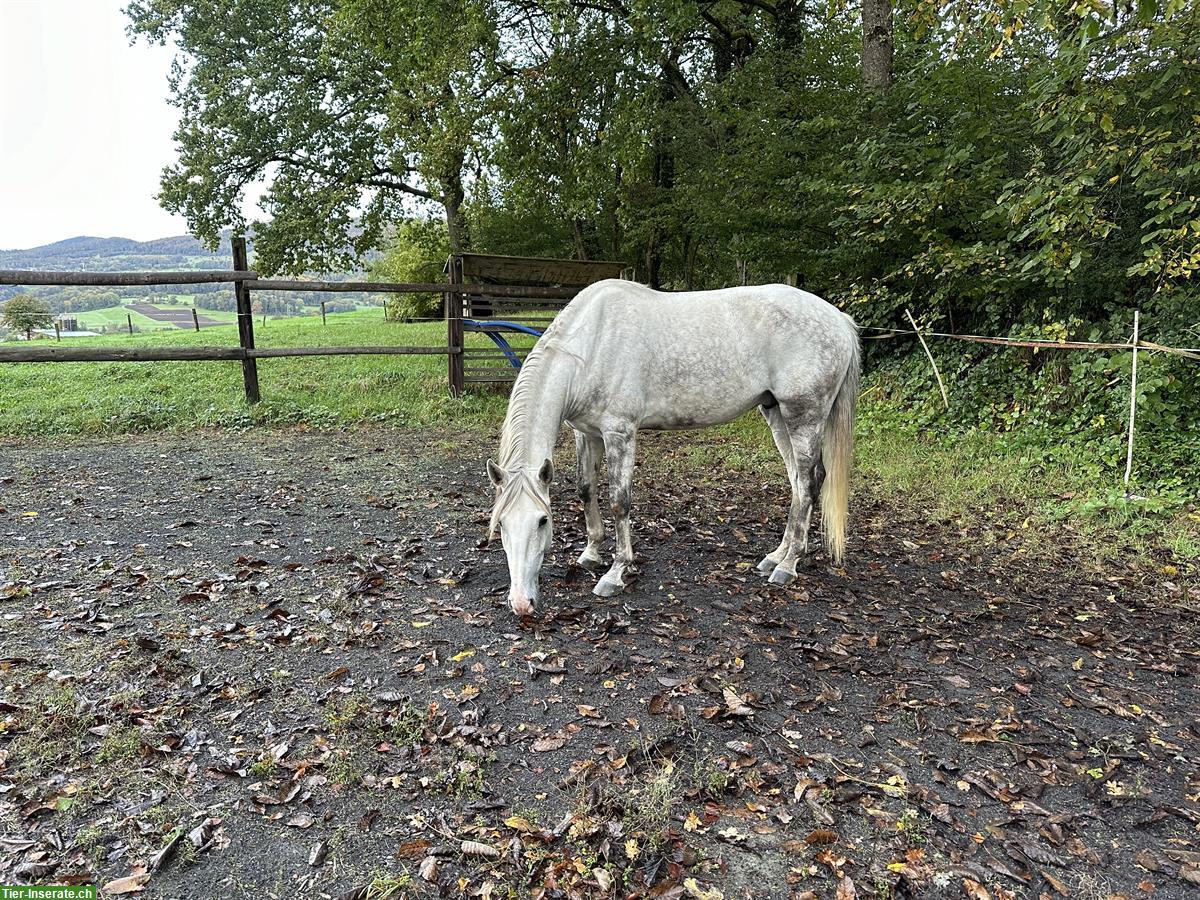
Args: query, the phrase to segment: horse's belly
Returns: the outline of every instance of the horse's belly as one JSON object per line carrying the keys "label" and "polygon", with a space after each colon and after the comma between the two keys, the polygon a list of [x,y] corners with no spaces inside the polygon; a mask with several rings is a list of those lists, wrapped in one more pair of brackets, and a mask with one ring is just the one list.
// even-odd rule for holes
{"label": "horse's belly", "polygon": [[717,396],[709,394],[686,398],[677,398],[677,402],[666,404],[648,402],[638,425],[642,428],[656,430],[673,430],[705,427],[730,421],[761,404],[770,404],[774,402],[768,391],[756,394],[736,396]]}

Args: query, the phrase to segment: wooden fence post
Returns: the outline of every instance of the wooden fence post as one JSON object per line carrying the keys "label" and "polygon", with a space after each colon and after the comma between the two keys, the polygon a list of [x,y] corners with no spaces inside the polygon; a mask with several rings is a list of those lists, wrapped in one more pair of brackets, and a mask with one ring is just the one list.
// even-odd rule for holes
{"label": "wooden fence post", "polygon": [[56,341],[61,342],[61,334],[60,323],[58,320],[54,320],[54,325],[56,337]]}
{"label": "wooden fence post", "polygon": [[458,256],[452,256],[450,260],[449,279],[452,289],[445,294],[445,305],[448,333],[448,374],[449,388],[451,395],[456,397],[462,394],[465,388],[463,350],[464,345],[463,314],[463,294],[452,290],[454,286],[462,284],[462,261]]}
{"label": "wooden fence post", "polygon": [[326,301],[321,301],[321,312],[322,322],[323,326],[327,325]]}
{"label": "wooden fence post", "polygon": [[1129,496],[1129,484],[1132,472],[1137,394],[1138,356],[1139,330],[1139,311],[1135,309],[1133,324],[1133,335],[1132,339],[1133,349],[1131,376],[1131,391],[1127,447],[1127,456],[1124,477],[1124,489],[1127,500]]}
{"label": "wooden fence post", "polygon": [[[255,349],[250,290],[244,281],[238,279],[235,283],[235,296],[237,308],[239,332],[239,343],[243,351]],[[256,359],[246,356],[242,360],[243,379],[246,398],[248,403],[257,403],[260,399],[260,393]],[[237,236],[231,240],[234,270],[245,271],[249,268],[245,237]]]}
{"label": "wooden fence post", "polygon": [[943,401],[945,409],[949,410],[948,396],[941,376],[933,356],[910,311],[906,308],[905,312],[923,348],[932,367]]}
{"label": "wooden fence post", "polygon": [[200,331],[200,326],[198,320],[198,315],[196,307],[193,306],[191,310],[192,317],[195,331],[198,332]]}
{"label": "wooden fence post", "polygon": [[128,332],[131,336],[134,333],[133,330],[131,315],[127,313],[127,322]]}

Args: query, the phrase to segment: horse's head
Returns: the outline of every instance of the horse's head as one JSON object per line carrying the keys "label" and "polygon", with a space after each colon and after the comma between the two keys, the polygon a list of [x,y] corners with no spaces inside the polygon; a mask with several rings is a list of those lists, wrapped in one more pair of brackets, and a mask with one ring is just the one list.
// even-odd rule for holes
{"label": "horse's head", "polygon": [[553,465],[547,458],[536,473],[523,469],[508,472],[489,459],[486,466],[496,492],[489,533],[489,540],[499,527],[510,573],[509,601],[513,612],[521,617],[533,614],[538,597],[538,577],[545,553],[550,549],[552,538],[552,521],[548,490],[553,477]]}

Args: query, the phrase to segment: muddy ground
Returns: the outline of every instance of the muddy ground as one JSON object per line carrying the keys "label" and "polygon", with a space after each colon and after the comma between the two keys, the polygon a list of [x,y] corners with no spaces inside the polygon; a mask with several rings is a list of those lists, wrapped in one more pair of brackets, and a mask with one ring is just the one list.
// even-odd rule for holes
{"label": "muddy ground", "polygon": [[483,543],[490,494],[481,464],[492,444],[468,435],[372,431],[317,433],[298,431],[174,435],[54,446],[0,445],[0,883],[92,883],[148,897],[890,897],[1196,897],[1200,883],[1200,590],[1130,566],[1098,572],[1043,543],[1036,560],[985,515],[965,533],[866,491],[857,498],[847,567],[835,570],[819,554],[793,587],[771,589],[750,568],[777,541],[786,499],[779,473],[697,472],[682,460],[696,436],[651,436],[642,443],[636,502],[640,577],[627,593],[604,601],[589,594],[595,576],[570,564],[583,543],[571,476],[556,485],[556,548],[544,572],[540,618],[522,625],[508,611],[503,553]]}

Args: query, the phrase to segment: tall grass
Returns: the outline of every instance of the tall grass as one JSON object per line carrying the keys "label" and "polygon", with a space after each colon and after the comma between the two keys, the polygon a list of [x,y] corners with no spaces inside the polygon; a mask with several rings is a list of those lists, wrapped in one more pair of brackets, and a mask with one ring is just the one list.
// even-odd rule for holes
{"label": "tall grass", "polygon": [[[259,360],[258,365],[263,402],[251,407],[245,404],[240,363],[223,361],[132,363],[38,363],[0,364],[0,435],[104,434],[199,427],[305,423],[320,427],[372,420],[413,426],[484,421],[502,415],[503,397],[491,391],[453,400],[447,393],[445,356],[371,356],[309,357]],[[384,322],[381,309],[331,315],[327,326],[316,316],[256,322],[256,345],[262,347],[445,345],[445,326],[437,322],[406,324]],[[237,346],[236,325],[208,327],[199,332],[186,330],[82,339],[70,346]]]}

